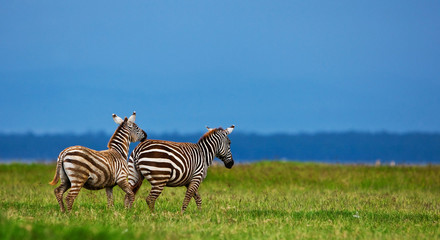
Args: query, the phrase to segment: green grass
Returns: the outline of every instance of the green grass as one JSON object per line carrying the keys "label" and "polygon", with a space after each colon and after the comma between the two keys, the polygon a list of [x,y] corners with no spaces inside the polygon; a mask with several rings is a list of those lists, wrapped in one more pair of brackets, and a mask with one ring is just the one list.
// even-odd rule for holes
{"label": "green grass", "polygon": [[133,210],[125,210],[123,206],[123,192],[116,186],[114,190],[115,208],[107,208],[105,190],[95,191],[82,189],[70,214],[62,214],[53,193],[54,187],[48,184],[54,175],[55,165],[31,164],[14,164],[0,165],[0,238],[5,239],[177,239],[185,238],[192,239],[440,239],[440,166],[416,166],[382,167],[347,165],[334,165],[288,162],[262,162],[254,164],[238,165],[229,170],[221,166],[214,166],[209,169],[208,177],[202,184],[199,190],[203,200],[203,210],[199,212],[193,199],[184,215],[179,214],[184,195],[185,188],[166,188],[156,203],[156,213],[150,213],[145,202],[150,186],[146,181],[138,193]]}

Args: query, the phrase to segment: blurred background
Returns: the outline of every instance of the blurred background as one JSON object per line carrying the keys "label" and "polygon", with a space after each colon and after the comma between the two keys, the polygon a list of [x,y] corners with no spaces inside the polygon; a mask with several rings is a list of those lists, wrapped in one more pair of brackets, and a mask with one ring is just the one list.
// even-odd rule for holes
{"label": "blurred background", "polygon": [[[138,124],[153,138],[196,142],[207,126],[213,127],[237,125],[231,137],[233,154],[244,161],[263,159],[282,159],[348,162],[374,162],[378,160],[418,163],[440,163],[440,1],[281,1],[77,1],[73,2],[47,1],[2,1],[0,9],[0,111],[2,118],[0,126],[0,159],[55,159],[60,150],[71,145],[81,145],[103,149],[116,127],[110,115],[129,116],[135,109]],[[27,148],[33,154],[24,154]]]}

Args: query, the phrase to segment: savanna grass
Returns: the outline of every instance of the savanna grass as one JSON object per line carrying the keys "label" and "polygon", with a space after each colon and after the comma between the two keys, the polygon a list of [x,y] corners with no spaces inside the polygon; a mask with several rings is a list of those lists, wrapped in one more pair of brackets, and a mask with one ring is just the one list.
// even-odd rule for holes
{"label": "savanna grass", "polygon": [[54,175],[55,165],[33,164],[0,164],[0,238],[5,239],[178,239],[184,238],[197,239],[440,239],[440,166],[404,166],[392,167],[384,166],[334,165],[290,162],[261,162],[253,164],[236,165],[230,171],[219,165],[211,167],[199,190],[203,200],[203,210],[199,212],[193,199],[184,215],[179,214],[184,195],[185,188],[166,188],[156,202],[156,212],[151,214],[145,202],[150,186],[146,181],[138,194],[133,208],[127,211],[123,206],[123,192],[116,186],[114,190],[115,208],[107,208],[105,191],[91,191],[82,189],[70,213],[62,214],[53,193],[54,187],[48,184]]}

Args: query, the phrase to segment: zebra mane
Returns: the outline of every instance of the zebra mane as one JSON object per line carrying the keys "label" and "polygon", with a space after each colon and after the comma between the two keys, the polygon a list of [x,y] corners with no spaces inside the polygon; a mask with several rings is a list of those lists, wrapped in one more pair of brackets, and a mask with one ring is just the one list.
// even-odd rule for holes
{"label": "zebra mane", "polygon": [[199,142],[204,139],[212,135],[216,132],[220,131],[221,130],[225,130],[221,127],[217,128],[211,130],[207,132],[200,138],[198,142]]}
{"label": "zebra mane", "polygon": [[109,141],[107,146],[110,150],[111,147],[111,144],[116,134],[120,131],[124,124],[125,123],[126,123],[128,119],[127,118],[126,116],[123,122],[123,123],[120,124],[113,134]]}

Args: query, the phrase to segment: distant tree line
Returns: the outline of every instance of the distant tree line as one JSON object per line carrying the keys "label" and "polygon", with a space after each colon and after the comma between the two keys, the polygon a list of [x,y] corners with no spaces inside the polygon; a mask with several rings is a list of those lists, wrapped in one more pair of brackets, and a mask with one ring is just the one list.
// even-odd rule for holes
{"label": "distant tree line", "polygon": [[[235,132],[229,136],[232,142],[231,148],[235,159],[244,162],[267,159],[278,159],[309,161],[372,163],[379,159],[383,162],[395,161],[397,163],[440,163],[440,133],[406,133],[402,134],[382,132],[377,133],[355,132],[329,133],[301,134],[274,134],[266,135]],[[8,134],[0,133],[0,160],[55,160],[61,150],[69,146],[80,145],[99,150],[106,149],[111,135],[104,133],[70,134],[35,134],[31,133],[21,134]],[[158,139],[196,143],[202,134],[188,134],[184,135],[176,133],[160,134],[151,133],[147,136],[152,139]],[[132,150],[137,143],[131,145]]]}

